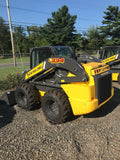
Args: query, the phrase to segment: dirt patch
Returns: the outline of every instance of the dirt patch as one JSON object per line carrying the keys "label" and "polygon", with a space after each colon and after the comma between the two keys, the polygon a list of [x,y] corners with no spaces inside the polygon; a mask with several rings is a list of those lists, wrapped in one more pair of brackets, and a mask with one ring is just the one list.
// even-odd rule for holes
{"label": "dirt patch", "polygon": [[75,118],[69,122],[57,125],[52,125],[48,122],[46,120],[43,113],[41,107],[39,110],[29,111],[25,111],[21,109],[16,106],[9,106],[3,102],[0,102],[0,159],[7,160],[16,159],[23,160],[30,160],[28,159],[37,160],[67,160],[65,159],[74,160],[112,160],[110,159],[119,160],[120,158],[120,106],[120,87],[117,83],[113,83],[115,91],[114,97],[107,103],[96,111],[90,114],[83,116],[79,116]]}

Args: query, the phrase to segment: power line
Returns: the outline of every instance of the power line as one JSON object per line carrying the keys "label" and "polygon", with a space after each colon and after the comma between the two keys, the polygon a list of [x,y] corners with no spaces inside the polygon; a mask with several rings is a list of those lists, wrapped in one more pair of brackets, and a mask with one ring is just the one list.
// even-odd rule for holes
{"label": "power line", "polygon": [[27,22],[24,22],[12,21],[13,23],[24,24],[35,25],[39,25],[43,26],[45,24],[40,24]]}
{"label": "power line", "polygon": [[[17,22],[15,20],[13,24],[12,22],[12,28],[14,29],[19,26],[23,27],[24,28],[24,31],[28,31],[27,29],[25,29],[27,27],[33,27],[31,26],[26,25],[29,24],[33,24],[33,23],[29,23],[23,22],[23,24],[20,23],[22,22]],[[88,28],[77,27],[76,30],[77,33],[82,32],[86,32]],[[39,30],[31,29],[29,28],[29,30],[29,31],[33,32],[39,32]],[[10,21],[5,20],[5,22],[8,22],[4,25],[9,25],[8,21],[9,22]],[[18,23],[18,25],[15,24]],[[25,24],[24,25],[24,23],[25,23]],[[35,24],[36,23],[34,23],[34,24]],[[38,24],[37,23],[37,25],[38,25]],[[40,25],[40,24],[39,23],[39,25]]]}
{"label": "power line", "polygon": [[[21,24],[26,24],[26,25],[23,26],[28,26],[28,25],[39,25],[39,26],[43,26],[44,24],[30,23],[30,22],[18,22],[18,21],[12,21],[12,24],[14,23],[15,24],[17,23],[17,24],[20,24],[21,25]],[[5,20],[5,22],[9,22],[9,21]],[[27,25],[27,24],[29,24]]]}
{"label": "power line", "polygon": [[[30,12],[38,13],[42,14],[40,13],[45,14],[46,14],[50,15],[51,13],[41,11],[28,9],[24,8],[20,8],[11,6],[9,6],[9,8],[18,10],[22,10]],[[77,16],[77,19],[85,21],[91,21],[102,22],[96,19],[92,19],[82,18],[78,18]],[[7,6],[1,5],[0,6],[1,7],[5,7]]]}
{"label": "power line", "polygon": [[[40,13],[47,14],[52,14],[50,13],[41,11],[29,9],[21,8],[10,6],[8,7],[12,9],[22,10],[30,12]],[[6,7],[8,6],[0,5],[2,7]]]}
{"label": "power line", "polygon": [[92,21],[101,22],[101,21],[94,19],[81,18],[77,18],[79,17],[76,18],[81,20],[88,21]]}
{"label": "power line", "polygon": [[[42,26],[45,24],[35,24],[37,23],[24,22],[12,21],[12,26],[16,27],[16,26],[20,25],[18,26],[30,27],[26,24],[34,25],[37,25]],[[76,30],[79,31],[83,31],[87,30],[87,28],[77,27]],[[6,23],[7,21],[6,25],[7,25],[9,21],[5,20]],[[16,25],[17,24],[19,25]]]}

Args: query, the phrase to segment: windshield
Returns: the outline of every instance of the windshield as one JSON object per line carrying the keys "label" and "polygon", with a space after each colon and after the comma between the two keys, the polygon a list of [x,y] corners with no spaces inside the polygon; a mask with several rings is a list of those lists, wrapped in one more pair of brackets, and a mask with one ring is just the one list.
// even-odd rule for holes
{"label": "windshield", "polygon": [[60,46],[56,46],[54,47],[57,55],[60,55],[65,56],[71,58],[72,56],[72,52],[69,47]]}

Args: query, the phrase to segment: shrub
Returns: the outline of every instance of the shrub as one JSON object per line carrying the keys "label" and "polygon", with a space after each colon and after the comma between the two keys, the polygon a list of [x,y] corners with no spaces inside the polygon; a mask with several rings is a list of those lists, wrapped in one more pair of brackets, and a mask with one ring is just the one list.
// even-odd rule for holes
{"label": "shrub", "polygon": [[16,87],[21,84],[22,74],[18,73],[14,74],[8,74],[6,79],[0,81],[0,90],[3,90],[1,91],[11,89]]}

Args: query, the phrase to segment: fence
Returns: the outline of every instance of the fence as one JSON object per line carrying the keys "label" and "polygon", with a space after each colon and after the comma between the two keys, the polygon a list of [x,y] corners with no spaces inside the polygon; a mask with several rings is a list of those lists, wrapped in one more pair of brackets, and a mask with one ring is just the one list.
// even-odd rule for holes
{"label": "fence", "polygon": [[[11,53],[7,54],[3,53],[5,54],[0,54],[0,59],[3,58],[12,58],[13,54]],[[16,57],[19,57],[20,59],[20,56],[25,57],[30,56],[30,53],[15,53]]]}
{"label": "fence", "polygon": [[[19,66],[25,66],[30,64],[30,53],[23,53],[21,54],[17,53],[15,54],[16,56],[16,64]],[[11,54],[0,54],[0,67],[4,67],[6,65],[7,67],[9,63],[9,66],[13,66],[13,55]]]}
{"label": "fence", "polygon": [[87,54],[92,55],[96,57],[97,57],[97,55],[99,51],[100,50],[85,50],[81,51],[77,51],[77,54]]}
{"label": "fence", "polygon": [[[17,53],[15,54],[16,56],[16,64],[19,66],[25,66],[30,64],[30,53],[19,53],[21,54]],[[13,55],[11,54],[0,54],[0,67],[6,64],[8,67],[8,64],[12,66],[13,66]],[[86,50],[82,51],[77,51],[76,54],[89,54],[94,56],[97,57],[97,54],[98,50]]]}

